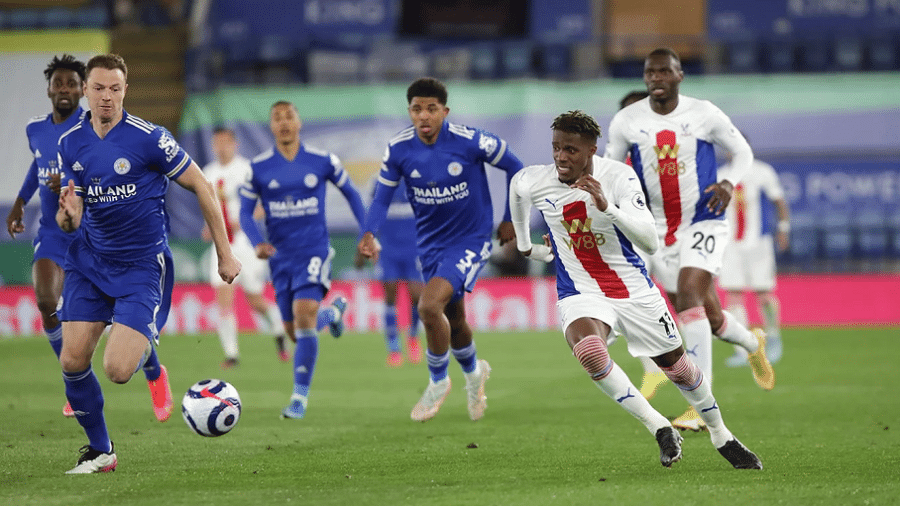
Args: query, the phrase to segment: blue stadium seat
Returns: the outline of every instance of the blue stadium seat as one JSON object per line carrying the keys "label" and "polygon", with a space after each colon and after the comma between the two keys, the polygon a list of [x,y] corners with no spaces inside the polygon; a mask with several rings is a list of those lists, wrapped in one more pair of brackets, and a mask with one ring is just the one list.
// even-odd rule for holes
{"label": "blue stadium seat", "polygon": [[868,53],[870,66],[872,70],[882,71],[889,70],[894,70],[900,68],[900,61],[898,47],[898,40],[889,34],[884,34],[880,33],[872,36],[868,41]]}
{"label": "blue stadium seat", "polygon": [[736,73],[756,73],[760,71],[759,46],[755,40],[744,40],[728,42],[726,51],[729,71]]}
{"label": "blue stadium seat", "polygon": [[474,79],[500,79],[500,66],[497,48],[494,44],[485,44],[477,44],[471,47],[471,53],[472,57],[471,76]]}
{"label": "blue stadium seat", "polygon": [[511,41],[500,44],[500,70],[503,78],[522,78],[534,76],[534,47],[532,43],[525,41]]}
{"label": "blue stadium seat", "polygon": [[0,30],[3,30],[7,28],[8,11],[4,9],[0,9]]}
{"label": "blue stadium seat", "polygon": [[792,40],[788,39],[776,38],[778,39],[772,39],[763,44],[761,58],[762,69],[764,72],[779,73],[792,72],[796,69],[795,64],[796,60],[795,55],[795,46]]}
{"label": "blue stadium seat", "polygon": [[858,71],[863,69],[864,61],[864,45],[861,37],[850,35],[846,35],[835,38],[834,47],[834,63],[837,70],[844,71]]}
{"label": "blue stadium seat", "polygon": [[815,38],[803,40],[797,45],[797,53],[800,69],[801,71],[810,72],[825,72],[833,69],[832,45],[829,41],[823,38]]}
{"label": "blue stadium seat", "polygon": [[569,45],[561,44],[549,44],[541,47],[537,53],[537,62],[538,71],[541,77],[552,78],[567,78],[571,72],[571,61],[572,57]]}
{"label": "blue stadium seat", "polygon": [[817,222],[817,217],[812,214],[801,212],[794,212],[791,217],[792,229],[789,240],[789,250],[790,256],[793,260],[802,261],[808,261],[817,258],[819,253],[819,239],[820,231]]}
{"label": "blue stadium seat", "polygon": [[74,25],[76,20],[75,12],[73,10],[65,8],[51,8],[45,10],[43,14],[43,23],[46,28],[57,29],[68,28]]}
{"label": "blue stadium seat", "polygon": [[294,41],[282,34],[268,34],[261,38],[258,45],[256,59],[260,62],[266,64],[277,64],[288,63],[296,56],[295,52]]}
{"label": "blue stadium seat", "polygon": [[620,61],[614,61],[609,63],[609,70],[611,77],[620,78],[643,78],[644,60],[622,60]]}
{"label": "blue stadium seat", "polygon": [[80,8],[76,11],[75,20],[75,25],[80,28],[100,29],[107,28],[110,24],[107,10],[101,5]]}
{"label": "blue stadium seat", "polygon": [[13,30],[27,30],[39,28],[42,26],[42,14],[40,10],[26,9],[16,9],[8,12],[7,21],[7,28]]}
{"label": "blue stadium seat", "polygon": [[851,217],[851,209],[834,208],[829,210],[822,218],[823,236],[822,241],[824,257],[831,259],[844,259],[849,257],[853,254],[854,238],[854,229]]}

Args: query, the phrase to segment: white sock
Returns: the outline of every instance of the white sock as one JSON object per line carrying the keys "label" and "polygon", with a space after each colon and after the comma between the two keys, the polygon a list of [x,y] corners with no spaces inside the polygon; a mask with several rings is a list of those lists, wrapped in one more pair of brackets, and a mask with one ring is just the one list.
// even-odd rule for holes
{"label": "white sock", "polygon": [[642,356],[639,359],[643,365],[644,370],[645,374],[656,373],[662,373],[662,372],[653,360],[650,357]]}
{"label": "white sock", "polygon": [[712,380],[712,333],[709,322],[703,307],[699,306],[681,312],[678,316],[682,323],[682,335],[685,349],[691,359],[701,370],[706,380],[711,384]]}
{"label": "white sock", "polygon": [[283,334],[284,331],[280,312],[275,304],[273,304],[268,306],[267,315],[267,319],[270,326],[269,332],[276,335]]}
{"label": "white sock", "polygon": [[725,320],[722,326],[716,334],[719,339],[732,344],[740,346],[750,353],[756,352],[759,348],[759,344],[755,335],[739,322],[737,318],[728,311],[723,311]]}
{"label": "white sock", "polygon": [[743,326],[747,327],[749,326],[749,322],[746,308],[742,301],[729,305],[728,310]]}
{"label": "white sock", "polygon": [[701,418],[706,424],[709,431],[712,444],[718,449],[734,437],[725,425],[721,415],[721,411],[718,406],[717,402],[712,393],[710,384],[704,376],[699,386],[693,390],[680,390],[682,394],[692,407],[693,406]]}
{"label": "white sock", "polygon": [[665,417],[655,410],[632,383],[624,372],[617,364],[613,363],[610,372],[602,380],[594,380],[595,385],[624,409],[637,419],[654,435],[658,429],[672,425]]}
{"label": "white sock", "polygon": [[220,317],[218,324],[218,336],[220,341],[226,358],[238,358],[239,354],[237,332],[237,324],[234,315],[230,314]]}

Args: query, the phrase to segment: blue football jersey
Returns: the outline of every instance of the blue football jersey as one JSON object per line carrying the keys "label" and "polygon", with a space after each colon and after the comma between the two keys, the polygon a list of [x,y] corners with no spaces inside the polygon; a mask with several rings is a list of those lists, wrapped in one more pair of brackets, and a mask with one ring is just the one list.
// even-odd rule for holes
{"label": "blue football jersey", "polygon": [[167,248],[167,229],[168,221],[164,201],[169,179],[177,179],[193,162],[167,130],[123,111],[123,119],[100,140],[90,124],[90,112],[59,139],[59,164],[75,182],[76,194],[84,198],[84,212],[78,238],[97,254],[122,260],[154,256]]}
{"label": "blue football jersey", "polygon": [[[332,182],[346,195],[350,192],[356,196],[358,210],[362,209],[361,199],[336,155],[302,144],[293,161],[287,161],[276,148],[272,147],[252,160],[250,180],[239,190],[242,199],[241,218],[244,226],[246,213],[251,216],[256,200],[260,200],[265,211],[265,223],[269,242],[277,249],[277,259],[307,256],[310,248],[327,246],[329,242],[325,213],[326,181]],[[262,241],[262,237],[255,225],[244,229],[254,246]]]}
{"label": "blue football jersey", "polygon": [[416,223],[412,208],[407,196],[406,184],[401,180],[392,197],[384,224],[380,227],[378,236],[383,248],[382,255],[394,257],[407,257],[413,263],[417,254]]}
{"label": "blue football jersey", "polygon": [[66,185],[65,175],[61,173],[57,154],[59,137],[82,120],[85,111],[80,107],[65,121],[59,124],[54,124],[52,114],[48,114],[37,116],[31,119],[25,128],[30,150],[35,157],[18,195],[26,204],[38,189],[41,206],[41,217],[39,223],[41,229],[51,229],[60,231],[55,219],[58,208],[59,196],[48,187],[48,181],[52,175],[61,174],[61,184]]}
{"label": "blue football jersey", "polygon": [[[493,227],[493,211],[486,173],[485,163],[505,170],[509,180],[523,165],[508,147],[505,141],[488,132],[445,121],[435,143],[428,146],[420,140],[412,126],[402,131],[389,141],[379,176],[379,184],[396,188],[402,179],[407,184],[406,193],[415,215],[419,251],[422,255],[467,241],[478,240],[489,241]],[[369,230],[380,225],[381,218],[374,215],[366,225]],[[379,193],[376,189],[376,201],[372,208],[377,214]]]}

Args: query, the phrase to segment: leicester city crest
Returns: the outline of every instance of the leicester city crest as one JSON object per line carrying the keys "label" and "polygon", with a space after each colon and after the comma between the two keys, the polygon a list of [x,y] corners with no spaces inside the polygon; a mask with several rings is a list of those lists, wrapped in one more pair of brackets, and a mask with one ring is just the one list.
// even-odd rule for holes
{"label": "leicester city crest", "polygon": [[314,174],[307,174],[304,178],[304,182],[307,187],[310,188],[314,188],[318,182],[318,177]]}
{"label": "leicester city crest", "polygon": [[117,174],[122,175],[126,174],[130,171],[131,165],[128,159],[124,158],[120,158],[115,161],[114,165],[114,169]]}
{"label": "leicester city crest", "polygon": [[462,172],[463,169],[461,163],[454,161],[449,164],[447,169],[449,174],[452,176],[459,176]]}

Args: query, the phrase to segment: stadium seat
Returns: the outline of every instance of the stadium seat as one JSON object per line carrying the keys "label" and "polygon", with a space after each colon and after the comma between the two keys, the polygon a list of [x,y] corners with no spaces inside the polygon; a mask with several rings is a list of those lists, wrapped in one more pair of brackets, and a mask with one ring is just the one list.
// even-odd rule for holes
{"label": "stadium seat", "polygon": [[899,51],[898,50],[898,40],[893,37],[889,34],[874,34],[868,41],[868,51],[869,61],[871,69],[876,71],[895,70],[900,68],[900,62],[898,58]]}
{"label": "stadium seat", "polygon": [[769,40],[763,44],[760,62],[763,72],[780,73],[791,72],[795,71],[795,48],[792,40],[779,38]]}
{"label": "stadium seat", "polygon": [[79,28],[92,29],[100,29],[110,27],[110,22],[107,10],[101,4],[89,7],[84,7],[77,10],[75,14],[75,26]]}
{"label": "stadium seat", "polygon": [[570,75],[572,64],[572,56],[570,46],[563,44],[549,44],[541,47],[537,52],[537,69],[540,76],[546,78],[566,78]]}
{"label": "stadium seat", "polygon": [[644,60],[622,60],[620,61],[614,61],[609,63],[609,70],[611,77],[620,78],[643,78]]}
{"label": "stadium seat", "polygon": [[4,30],[7,29],[7,25],[8,11],[4,9],[0,9],[0,30]]}
{"label": "stadium seat", "polygon": [[792,260],[802,262],[808,262],[818,257],[819,251],[819,237],[820,233],[816,216],[812,214],[803,212],[796,212],[791,215],[792,230],[790,234],[789,245],[790,256]]}
{"label": "stadium seat", "polygon": [[816,38],[803,40],[798,44],[797,49],[800,70],[806,72],[825,72],[833,69],[832,47],[829,41],[823,38]]}
{"label": "stadium seat", "polygon": [[759,56],[759,48],[756,40],[729,41],[726,51],[728,68],[731,72],[738,73],[756,73],[760,71]]}
{"label": "stadium seat", "polygon": [[45,10],[43,13],[43,24],[46,28],[55,29],[67,28],[73,26],[76,21],[76,16],[74,11],[66,8],[51,8]]}
{"label": "stadium seat", "polygon": [[309,82],[315,84],[341,84],[358,83],[362,81],[363,57],[359,52],[312,49],[307,55],[307,62],[309,73]]}
{"label": "stadium seat", "polygon": [[39,28],[42,26],[42,16],[41,11],[30,9],[15,9],[8,12],[7,20],[6,21],[8,29],[15,30],[27,30]]}
{"label": "stadium seat", "polygon": [[889,227],[885,214],[881,208],[872,207],[860,209],[855,213],[853,221],[857,232],[857,249],[862,257],[872,259],[881,258],[887,255],[888,251]]}
{"label": "stadium seat", "polygon": [[832,208],[822,216],[823,238],[823,253],[826,258],[831,259],[844,259],[849,257],[853,254],[854,238],[854,228],[850,217],[851,209]]}
{"label": "stadium seat", "polygon": [[835,39],[834,46],[834,61],[836,69],[840,71],[857,71],[862,70],[864,63],[864,47],[863,42],[859,36],[841,36]]}
{"label": "stadium seat", "polygon": [[500,67],[497,48],[494,44],[486,43],[474,45],[471,49],[472,58],[471,75],[473,79],[500,79]]}
{"label": "stadium seat", "polygon": [[534,74],[534,46],[530,42],[524,41],[511,41],[500,44],[500,71],[503,78],[510,79],[532,77]]}

